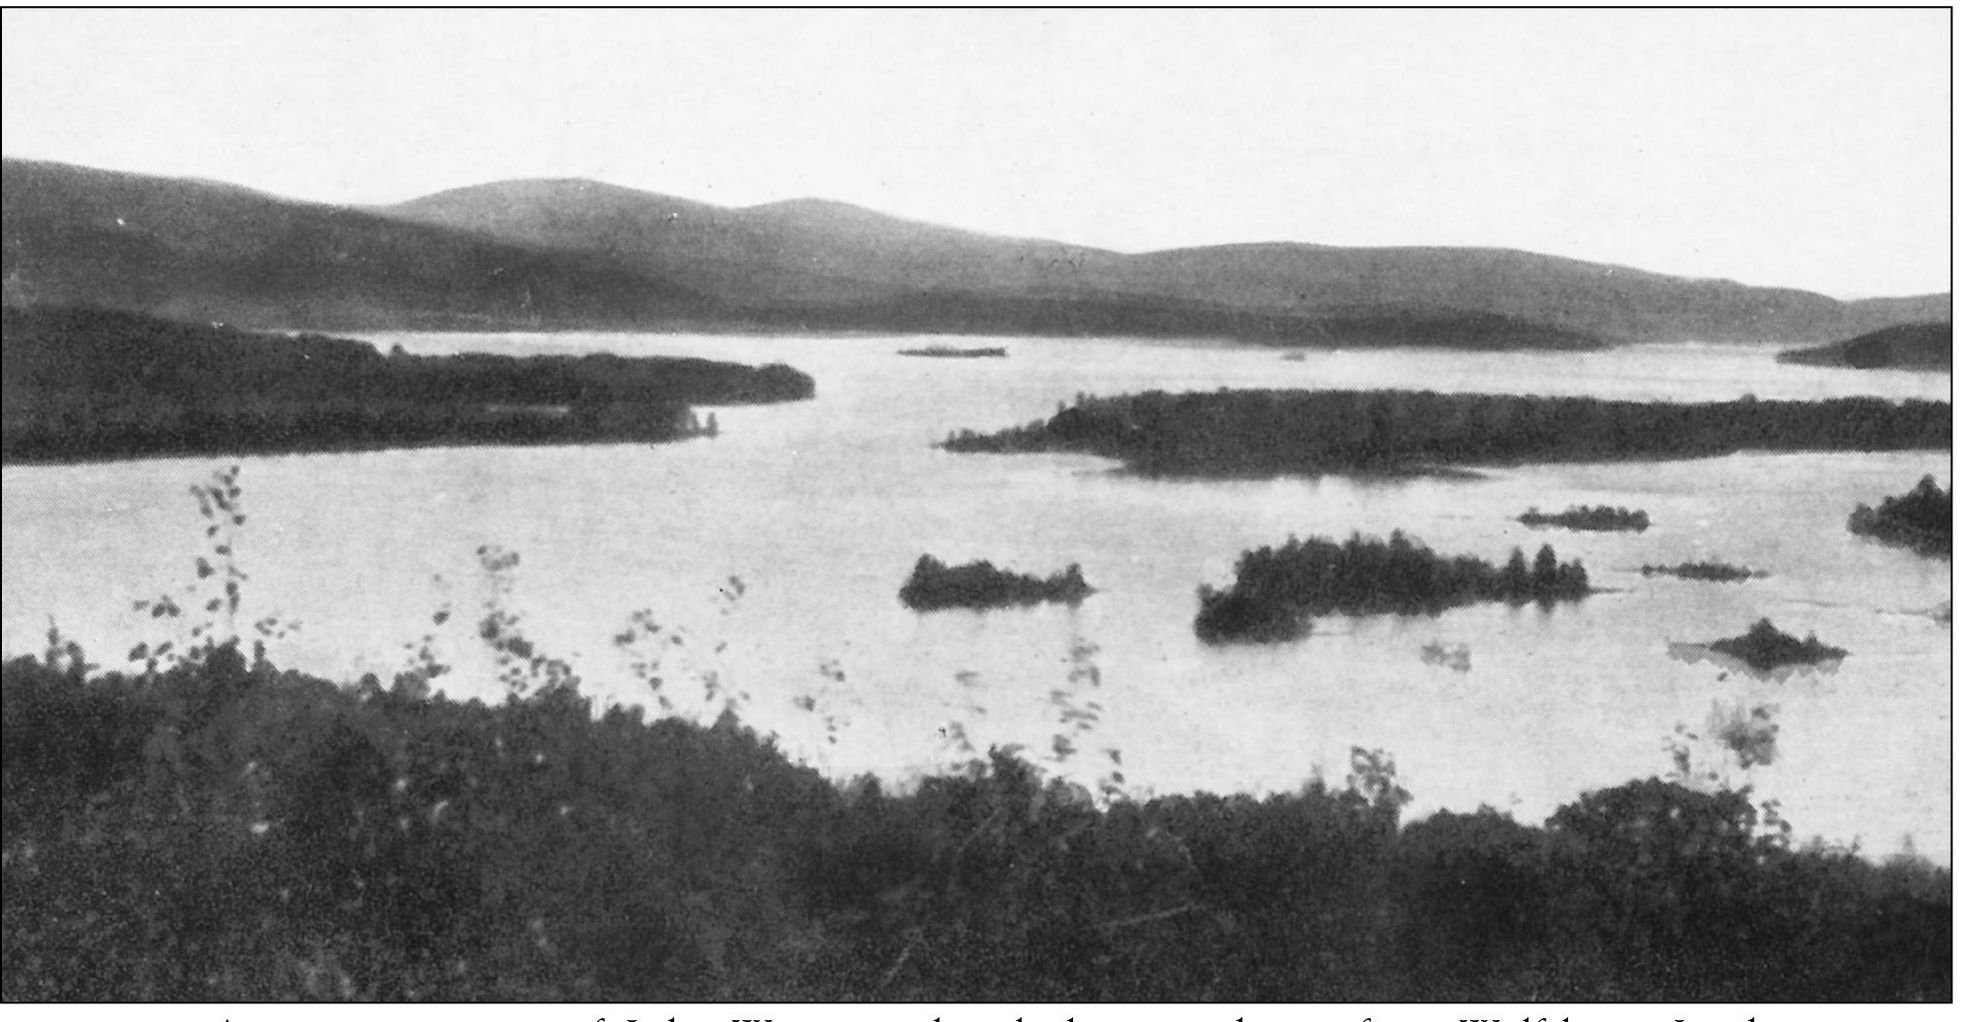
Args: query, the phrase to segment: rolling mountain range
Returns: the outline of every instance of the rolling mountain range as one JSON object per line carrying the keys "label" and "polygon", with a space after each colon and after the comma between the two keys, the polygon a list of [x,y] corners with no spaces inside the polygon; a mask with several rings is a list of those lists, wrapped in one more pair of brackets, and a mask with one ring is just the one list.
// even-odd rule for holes
{"label": "rolling mountain range", "polygon": [[509,181],[456,189],[385,207],[334,206],[286,199],[231,185],[8,159],[0,189],[4,292],[9,304],[92,304],[177,317],[273,328],[742,329],[1200,336],[1319,346],[1585,347],[1637,341],[1824,343],[1903,322],[1949,320],[1950,295],[1843,301],[1810,292],[1683,278],[1526,252],[1475,248],[1350,248],[1284,243],[1216,246],[1134,254],[1033,239],[1008,238],[915,222],[836,202],[805,199],[732,209],[584,180]]}

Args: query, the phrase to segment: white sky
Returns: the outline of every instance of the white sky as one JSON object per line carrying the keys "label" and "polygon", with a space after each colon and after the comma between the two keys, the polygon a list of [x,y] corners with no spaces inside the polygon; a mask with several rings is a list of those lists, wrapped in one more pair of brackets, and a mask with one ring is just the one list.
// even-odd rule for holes
{"label": "white sky", "polygon": [[381,202],[512,176],[584,176],[731,206],[815,195],[956,226],[1134,250],[1234,241],[1502,245],[1686,274],[1803,287],[1848,297],[1950,289],[1950,37],[1948,11],[1085,12],[117,12],[8,10],[0,17],[6,154],[143,172],[210,177],[314,201]]}

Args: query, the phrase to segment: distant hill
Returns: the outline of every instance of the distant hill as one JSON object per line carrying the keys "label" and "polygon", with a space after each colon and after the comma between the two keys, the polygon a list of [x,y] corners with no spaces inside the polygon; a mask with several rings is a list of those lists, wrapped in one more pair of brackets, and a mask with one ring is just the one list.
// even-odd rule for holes
{"label": "distant hill", "polygon": [[921,291],[1043,297],[1081,290],[1060,267],[1115,254],[1050,242],[1007,239],[895,218],[850,205],[819,200],[796,200],[744,208],[727,208],[583,180],[508,181],[450,190],[377,211],[385,215],[417,223],[463,230],[509,242],[604,255],[744,307],[827,306],[881,301]]}
{"label": "distant hill", "polygon": [[1793,364],[1846,367],[1864,369],[1900,369],[1950,372],[1952,365],[1952,331],[1950,322],[1904,324],[1886,328],[1847,340],[1812,348],[1789,350],[1778,355],[1779,361]]}
{"label": "distant hill", "polygon": [[1296,244],[1258,244],[1172,250],[1131,257],[1127,286],[1146,293],[1182,295],[1249,308],[1314,312],[1347,307],[1451,308],[1507,316],[1622,342],[1780,343],[1833,338],[1897,321],[1900,298],[1877,304],[1846,302],[1811,292],[1671,276],[1622,267],[1506,249],[1430,247],[1349,248]]}
{"label": "distant hill", "polygon": [[274,327],[333,328],[640,325],[702,311],[706,303],[691,290],[601,257],[537,249],[359,210],[282,199],[231,185],[117,173],[49,163],[6,160],[0,187],[0,234],[5,300],[11,304],[98,304],[186,319]]}
{"label": "distant hill", "polygon": [[1571,337],[1629,341],[1797,342],[1839,337],[1910,318],[1914,308],[1949,316],[1949,295],[1844,301],[1811,292],[1693,279],[1514,250],[1473,248],[1352,248],[1284,243],[1209,246],[1135,255],[1039,240],[1000,237],[910,221],[839,203],[807,199],[733,209],[581,180],[505,182],[452,190],[384,209],[385,214],[508,240],[611,255],[747,307],[922,307],[929,296],[964,296],[977,302],[1148,304],[1155,310],[1133,316],[1081,315],[1082,320],[1169,318],[1174,308],[1210,308],[1271,321],[1258,340],[1290,333],[1309,344],[1348,330],[1317,321],[1481,314],[1538,325]]}
{"label": "distant hill", "polygon": [[1935,294],[1900,297],[1861,299],[1848,304],[1862,316],[1883,321],[1884,326],[1903,323],[1948,322],[1952,320],[1952,297],[1950,293]]}
{"label": "distant hill", "polygon": [[294,202],[227,185],[8,160],[4,206],[5,295],[12,302],[90,302],[184,317],[286,327],[681,328],[1208,336],[1306,346],[1578,347],[1633,341],[1822,342],[1921,317],[1949,317],[1949,295],[1843,302],[1815,293],[1682,278],[1525,252],[1466,248],[1344,248],[1288,243],[1214,246],[1135,255],[1044,240],[1011,238],[910,221],[841,203],[810,198],[735,209],[583,180],[508,181],[449,190],[393,206],[363,209]]}

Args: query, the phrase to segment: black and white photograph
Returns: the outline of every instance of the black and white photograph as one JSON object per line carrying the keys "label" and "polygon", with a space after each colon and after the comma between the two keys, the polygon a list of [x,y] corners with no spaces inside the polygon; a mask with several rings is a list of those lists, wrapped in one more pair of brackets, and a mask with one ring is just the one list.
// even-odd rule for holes
{"label": "black and white photograph", "polygon": [[1783,1022],[1825,1005],[1952,1002],[1952,16],[1933,9],[7,9],[1,14],[4,542],[0,542],[0,1000],[17,1005],[208,1005],[182,1019],[261,1019],[285,1002],[491,1003],[500,1022],[1153,1019],[1650,1021]]}

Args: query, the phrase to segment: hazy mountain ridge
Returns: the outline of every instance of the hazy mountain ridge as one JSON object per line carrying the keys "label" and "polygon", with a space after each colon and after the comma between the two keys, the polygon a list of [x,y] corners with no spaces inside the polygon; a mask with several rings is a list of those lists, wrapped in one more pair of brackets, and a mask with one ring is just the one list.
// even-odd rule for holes
{"label": "hazy mountain ridge", "polygon": [[1095,333],[1220,336],[1278,344],[1574,347],[1624,341],[1822,342],[1912,320],[1949,318],[1949,294],[1844,302],[1811,292],[1684,278],[1515,250],[1437,247],[1349,248],[1293,243],[1232,244],[1137,254],[925,224],[825,199],[796,199],[736,209],[581,179],[514,180],[452,189],[384,208],[339,207],[283,199],[235,186],[9,159],[4,183],[5,293],[11,303],[98,303],[169,315],[286,327],[675,328],[724,329],[747,327],[966,333]]}
{"label": "hazy mountain ridge", "polygon": [[[617,256],[640,253],[655,270],[748,304],[853,304],[889,294],[954,291],[1107,301],[1132,297],[1220,306],[1246,313],[1321,318],[1362,310],[1427,308],[1497,314],[1614,340],[1798,342],[1805,338],[1830,339],[1924,315],[1949,318],[1949,295],[1844,301],[1813,292],[1659,274],[1634,268],[1501,248],[1405,247],[1353,248],[1285,242],[1228,244],[1136,254],[1031,239],[1005,238],[898,218],[841,203],[812,198],[730,209],[587,181],[504,182],[460,189],[386,209],[388,213],[520,241],[591,250],[599,246]],[[549,234],[497,211],[518,187],[529,187],[530,199],[551,201],[562,223],[579,216],[589,194],[608,194],[612,217],[638,207],[676,218],[627,245],[617,240],[653,218],[647,215],[598,224],[584,232]],[[788,287],[689,278],[694,266],[779,272]]]}
{"label": "hazy mountain ridge", "polygon": [[1509,249],[1422,247],[1352,248],[1278,243],[1175,250],[1135,257],[1136,287],[1150,291],[1185,291],[1223,303],[1318,312],[1337,307],[1423,305],[1497,313],[1626,341],[1777,341],[1809,335],[1820,336],[1852,316],[1844,302],[1811,292],[1747,286],[1727,281],[1698,280]]}
{"label": "hazy mountain ridge", "polygon": [[1048,279],[1049,269],[1105,253],[1051,242],[1005,239],[897,218],[829,200],[798,199],[734,209],[582,180],[500,182],[451,190],[378,210],[385,215],[425,224],[464,230],[506,241],[571,251],[600,252],[744,306],[860,303],[913,292],[946,290],[1045,291],[1061,282]]}
{"label": "hazy mountain ridge", "polygon": [[1949,292],[1899,297],[1874,297],[1852,301],[1850,305],[1866,311],[1868,315],[1886,317],[1891,323],[1924,323],[1949,322],[1952,318],[1952,297]]}
{"label": "hazy mountain ridge", "polygon": [[0,186],[0,238],[4,239],[5,298],[10,304],[99,304],[193,320],[220,320],[267,326],[300,327],[634,325],[703,311],[708,302],[693,291],[594,254],[546,252],[468,233],[386,218],[358,209],[292,201],[233,186],[134,175],[9,159]]}

